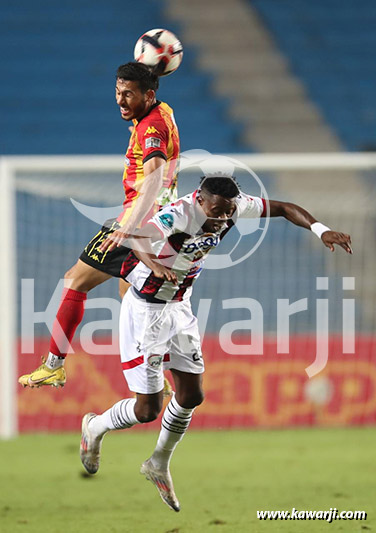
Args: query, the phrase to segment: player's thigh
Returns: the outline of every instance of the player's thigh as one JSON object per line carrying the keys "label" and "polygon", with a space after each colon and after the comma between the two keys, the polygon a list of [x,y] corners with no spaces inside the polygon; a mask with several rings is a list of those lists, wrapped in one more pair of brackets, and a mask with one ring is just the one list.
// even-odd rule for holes
{"label": "player's thigh", "polygon": [[79,259],[75,265],[65,274],[65,286],[71,289],[83,292],[87,292],[112,277],[110,275],[96,269],[85,263]]}
{"label": "player's thigh", "polygon": [[122,369],[129,388],[133,392],[147,395],[160,393],[164,386],[163,363],[167,348],[166,342],[160,342],[159,335],[159,320],[163,318],[163,306],[150,305],[138,298],[129,290],[124,297],[121,308],[119,330],[119,341]]}
{"label": "player's thigh", "polygon": [[178,403],[183,407],[192,408],[203,402],[202,377],[204,370],[204,363],[202,355],[201,344],[197,318],[193,314],[189,302],[181,302],[175,309],[173,314],[174,320],[174,334],[169,345],[169,360],[165,365],[173,374],[176,390],[176,398]]}
{"label": "player's thigh", "polygon": [[180,371],[175,369],[170,369],[174,379],[176,394],[176,399],[179,405],[184,408],[193,408],[202,403],[204,396],[202,385],[202,374],[194,374]]}
{"label": "player's thigh", "polygon": [[170,360],[166,364],[166,368],[180,371],[184,373],[193,374],[202,374],[204,371],[204,363],[202,353],[200,336],[197,319],[193,314],[189,302],[181,302],[174,308],[173,315],[173,334],[169,343],[169,352]]}
{"label": "player's thigh", "polygon": [[119,279],[119,295],[122,301],[126,293],[131,286],[131,284],[122,279]]}

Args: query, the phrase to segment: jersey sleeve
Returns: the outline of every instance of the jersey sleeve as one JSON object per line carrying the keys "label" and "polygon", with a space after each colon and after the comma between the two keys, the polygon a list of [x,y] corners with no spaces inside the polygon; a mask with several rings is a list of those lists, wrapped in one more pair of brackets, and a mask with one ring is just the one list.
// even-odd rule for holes
{"label": "jersey sleeve", "polygon": [[241,193],[238,199],[237,204],[237,214],[239,218],[260,218],[266,216],[266,202],[264,198],[252,196]]}
{"label": "jersey sleeve", "polygon": [[148,121],[146,116],[137,127],[138,140],[142,150],[142,158],[143,164],[153,157],[159,156],[167,160],[167,148],[170,134],[168,126],[162,118],[152,118]]}

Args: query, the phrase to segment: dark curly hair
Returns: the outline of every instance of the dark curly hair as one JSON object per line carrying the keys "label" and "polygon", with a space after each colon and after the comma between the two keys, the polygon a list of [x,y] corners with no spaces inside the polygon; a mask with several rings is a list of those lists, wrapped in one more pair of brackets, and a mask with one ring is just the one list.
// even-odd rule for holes
{"label": "dark curly hair", "polygon": [[146,93],[150,89],[157,91],[159,84],[159,79],[157,75],[147,66],[141,63],[135,62],[130,62],[119,66],[117,70],[116,77],[122,79],[129,81],[137,81],[140,89],[142,93]]}
{"label": "dark curly hair", "polygon": [[225,198],[233,198],[239,195],[240,189],[235,179],[229,176],[203,176],[200,181],[200,189],[208,192],[214,195],[218,195]]}

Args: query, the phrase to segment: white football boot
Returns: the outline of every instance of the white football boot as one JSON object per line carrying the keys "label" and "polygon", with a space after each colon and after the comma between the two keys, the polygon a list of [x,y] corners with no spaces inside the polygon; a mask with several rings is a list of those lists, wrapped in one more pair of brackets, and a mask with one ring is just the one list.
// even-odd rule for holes
{"label": "white football boot", "polygon": [[101,437],[94,437],[90,432],[88,425],[91,419],[97,416],[95,413],[87,413],[82,420],[82,433],[80,447],[80,455],[81,461],[84,467],[88,473],[93,474],[97,472],[99,468],[101,448],[102,443],[104,435]]}
{"label": "white football boot", "polygon": [[151,481],[156,487],[163,501],[174,511],[179,512],[180,510],[180,505],[178,500],[175,494],[172,479],[169,470],[165,471],[161,471],[155,468],[152,463],[150,458],[142,464],[140,471],[141,474],[145,475],[146,479]]}

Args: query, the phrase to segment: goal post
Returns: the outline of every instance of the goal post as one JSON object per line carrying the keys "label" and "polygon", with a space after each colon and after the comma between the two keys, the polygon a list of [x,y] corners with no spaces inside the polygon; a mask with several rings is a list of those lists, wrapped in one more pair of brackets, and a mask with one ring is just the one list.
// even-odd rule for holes
{"label": "goal post", "polygon": [[[2,231],[0,291],[2,302],[0,314],[0,439],[17,436],[20,406],[25,406],[28,400],[23,399],[17,383],[19,344],[22,339],[21,314],[26,322],[25,311],[21,312],[21,279],[26,279],[35,296],[35,313],[46,309],[56,285],[66,269],[71,266],[93,232],[98,214],[89,222],[71,205],[70,197],[82,204],[109,209],[121,205],[123,198],[121,179],[125,158],[118,156],[0,156],[0,220]],[[375,257],[374,235],[376,223],[374,204],[376,177],[376,153],[314,153],[310,154],[221,154],[221,156],[238,161],[256,172],[271,190],[274,198],[301,204],[334,229],[355,234],[354,270],[359,278],[356,283],[356,294],[359,302],[357,330],[372,338],[374,334],[376,289],[373,272]],[[279,259],[284,262],[284,283],[291,286],[308,284],[306,277],[314,274],[314,265],[310,260],[310,251],[317,245],[313,238],[302,257],[294,257],[299,245],[293,230],[287,234],[284,226],[273,238]],[[345,277],[350,270],[342,269],[343,255],[330,256],[331,263],[321,257],[315,259],[323,276],[329,275],[337,269]],[[179,178],[179,195],[185,194],[197,187],[199,174],[191,175],[185,168]],[[206,300],[216,293],[220,283],[217,274],[204,273]],[[277,266],[274,258],[274,265],[255,261],[255,276],[272,275]],[[217,336],[220,330],[219,311],[211,309],[207,322]],[[254,288],[263,303],[270,299],[271,290],[266,283]],[[241,283],[250,269],[241,267],[228,283]],[[117,292],[113,285],[109,289],[107,283],[98,293],[103,300]],[[47,327],[35,323],[36,337],[47,338],[49,333]],[[214,411],[209,402],[206,412],[209,418]],[[299,326],[305,331],[309,318]],[[295,247],[290,253],[288,246],[292,240]],[[274,325],[269,327],[268,334],[274,335]],[[35,286],[28,282],[35,275]],[[113,318],[119,308],[114,304]],[[335,323],[333,333],[340,331]],[[33,428],[30,417],[27,428]],[[304,273],[300,279],[297,275],[299,271]],[[244,192],[255,193],[244,188]]]}
{"label": "goal post", "polygon": [[1,246],[2,250],[1,259],[0,294],[3,302],[0,308],[0,395],[1,399],[0,406],[0,437],[9,438],[17,434],[18,427],[17,418],[16,369],[17,361],[16,338],[16,308],[17,302],[16,275],[16,248],[14,244],[16,239],[16,218],[14,169],[6,158],[0,158],[0,226],[2,230]]}

